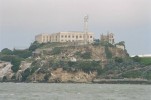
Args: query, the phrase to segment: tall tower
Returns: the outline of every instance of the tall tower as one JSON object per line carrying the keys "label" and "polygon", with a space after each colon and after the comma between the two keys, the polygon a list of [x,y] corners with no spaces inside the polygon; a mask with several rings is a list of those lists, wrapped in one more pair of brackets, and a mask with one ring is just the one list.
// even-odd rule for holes
{"label": "tall tower", "polygon": [[84,42],[87,43],[88,41],[88,16],[87,14],[84,18]]}

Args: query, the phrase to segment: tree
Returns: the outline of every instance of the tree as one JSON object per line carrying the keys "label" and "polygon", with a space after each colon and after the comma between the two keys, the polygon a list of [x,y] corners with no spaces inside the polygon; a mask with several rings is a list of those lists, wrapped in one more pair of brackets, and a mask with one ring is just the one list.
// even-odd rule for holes
{"label": "tree", "polygon": [[30,45],[29,50],[31,51],[35,51],[40,45],[37,41],[35,41]]}
{"label": "tree", "polygon": [[81,57],[84,59],[90,59],[92,54],[90,53],[92,52],[86,52],[82,54],[81,53]]}
{"label": "tree", "polygon": [[11,50],[7,48],[3,48],[5,49],[1,50],[1,53],[7,55],[12,55],[13,54],[12,50]]}
{"label": "tree", "polygon": [[120,57],[116,57],[115,56],[114,61],[118,63],[122,63],[123,61],[124,60]]}
{"label": "tree", "polygon": [[140,60],[142,59],[138,56],[134,56],[136,57],[132,57],[133,61],[138,62],[142,61]]}
{"label": "tree", "polygon": [[31,56],[32,54],[32,52],[27,49],[23,50],[15,50],[14,49],[13,54],[18,56],[22,58],[27,58]]}
{"label": "tree", "polygon": [[19,70],[19,66],[20,66],[22,60],[20,59],[22,58],[16,57],[15,57],[11,60],[11,64],[14,65],[10,68],[14,71],[12,72],[17,72]]}
{"label": "tree", "polygon": [[125,42],[123,41],[120,42],[116,44],[119,45],[123,45],[125,48]]}
{"label": "tree", "polygon": [[52,55],[60,54],[61,52],[61,47],[57,47],[53,48],[53,50],[51,52]]}
{"label": "tree", "polygon": [[5,82],[7,81],[7,77],[5,76],[3,76],[2,81]]}
{"label": "tree", "polygon": [[27,78],[30,74],[30,69],[28,67],[22,74],[22,81],[26,81]]}
{"label": "tree", "polygon": [[109,49],[108,46],[105,46],[105,52],[106,56],[108,59],[112,58],[112,53]]}
{"label": "tree", "polygon": [[52,75],[49,73],[50,74],[46,73],[45,77],[44,75],[44,80],[47,81],[50,79],[48,78]]}

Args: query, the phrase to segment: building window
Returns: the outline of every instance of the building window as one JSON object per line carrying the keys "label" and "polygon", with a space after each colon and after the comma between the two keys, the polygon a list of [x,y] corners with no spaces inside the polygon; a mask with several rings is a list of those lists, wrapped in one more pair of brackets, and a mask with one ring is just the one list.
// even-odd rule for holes
{"label": "building window", "polygon": [[82,36],[79,37],[82,38]]}
{"label": "building window", "polygon": [[74,38],[74,36],[71,37]]}
{"label": "building window", "polygon": [[63,34],[61,37],[63,38]]}
{"label": "building window", "polygon": [[67,38],[66,34],[65,37],[66,38]]}
{"label": "building window", "polygon": [[75,37],[78,38],[78,36]]}
{"label": "building window", "polygon": [[70,38],[70,35],[67,37]]}
{"label": "building window", "polygon": [[92,36],[89,37],[92,38]]}

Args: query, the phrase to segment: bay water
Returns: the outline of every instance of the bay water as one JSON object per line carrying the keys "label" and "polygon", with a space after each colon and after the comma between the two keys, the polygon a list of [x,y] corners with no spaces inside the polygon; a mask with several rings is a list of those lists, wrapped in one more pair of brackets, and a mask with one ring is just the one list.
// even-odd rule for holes
{"label": "bay water", "polygon": [[81,84],[60,83],[0,83],[0,100],[151,100],[151,85],[147,85],[123,84]]}

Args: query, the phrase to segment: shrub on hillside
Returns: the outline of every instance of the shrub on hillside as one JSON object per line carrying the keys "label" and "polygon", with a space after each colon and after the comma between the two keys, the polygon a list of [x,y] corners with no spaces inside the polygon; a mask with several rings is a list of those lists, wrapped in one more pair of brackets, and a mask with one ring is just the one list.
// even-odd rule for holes
{"label": "shrub on hillside", "polygon": [[88,51],[80,55],[83,59],[91,59],[91,54],[92,56],[91,52],[88,52]]}
{"label": "shrub on hillside", "polygon": [[61,53],[61,47],[56,47],[52,49],[51,53],[52,55],[56,55]]}
{"label": "shrub on hillside", "polygon": [[17,72],[19,68],[19,66],[21,63],[21,62],[23,59],[17,56],[13,55],[4,55],[0,57],[0,60],[5,61],[11,62],[11,64],[14,65],[10,68],[14,71],[12,72]]}
{"label": "shrub on hillside", "polygon": [[142,59],[138,56],[134,56],[136,57],[132,57],[132,60],[135,62],[140,62],[141,60]]}
{"label": "shrub on hillside", "polygon": [[22,81],[26,81],[27,78],[30,74],[30,69],[28,67],[22,74]]}
{"label": "shrub on hillside", "polygon": [[39,43],[36,41],[32,43],[31,44],[29,47],[30,52],[31,51],[35,51],[39,46]]}
{"label": "shrub on hillside", "polygon": [[22,58],[27,58],[31,56],[32,54],[32,52],[27,49],[23,50],[15,50],[14,49],[13,54],[18,56]]}
{"label": "shrub on hillside", "polygon": [[1,54],[10,55],[14,54],[13,53],[12,50],[11,50],[7,48],[3,48],[5,49],[1,50]]}
{"label": "shrub on hillside", "polygon": [[83,61],[73,62],[69,61],[68,64],[69,67],[74,68],[77,70],[83,70],[85,72],[89,73],[91,71],[96,71],[100,74],[102,69],[99,61]]}
{"label": "shrub on hillside", "polygon": [[143,73],[139,70],[134,71],[136,70],[132,71],[126,72],[122,74],[122,77],[127,78],[141,78],[142,74]]}
{"label": "shrub on hillside", "polygon": [[112,58],[112,54],[108,47],[109,46],[105,46],[105,53],[107,58],[110,59]]}
{"label": "shrub on hillside", "polygon": [[140,63],[141,61],[141,64],[147,65],[151,65],[151,57],[142,57]]}
{"label": "shrub on hillside", "polygon": [[123,58],[119,57],[115,57],[114,60],[114,61],[118,63],[122,63],[123,62]]}

